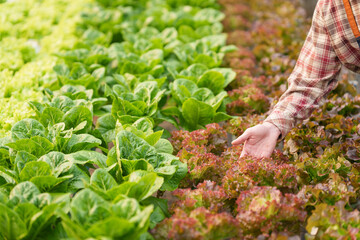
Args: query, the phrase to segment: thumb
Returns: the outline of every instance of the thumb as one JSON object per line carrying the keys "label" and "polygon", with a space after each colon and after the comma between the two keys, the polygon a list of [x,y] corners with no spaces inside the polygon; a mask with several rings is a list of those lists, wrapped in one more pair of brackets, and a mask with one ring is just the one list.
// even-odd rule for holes
{"label": "thumb", "polygon": [[245,131],[244,133],[231,143],[234,145],[238,145],[246,141],[250,136],[249,131]]}

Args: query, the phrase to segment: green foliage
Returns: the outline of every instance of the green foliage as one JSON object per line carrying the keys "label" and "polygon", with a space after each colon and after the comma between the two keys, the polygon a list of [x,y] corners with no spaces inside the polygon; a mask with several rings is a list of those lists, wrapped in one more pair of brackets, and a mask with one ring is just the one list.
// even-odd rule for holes
{"label": "green foliage", "polygon": [[[53,231],[52,228],[56,223],[57,215],[57,211],[63,208],[65,208],[70,199],[70,195],[65,193],[65,194],[52,195],[48,193],[41,193],[33,183],[29,182],[23,182],[14,187],[10,194],[8,199],[4,202],[0,203],[2,210],[0,214],[4,224],[1,227],[1,236],[7,239],[37,239],[47,237]],[[59,237],[58,235],[54,234],[53,237]]]}
{"label": "green foliage", "polygon": [[[315,206],[314,217],[309,219],[309,226],[320,227],[319,236],[324,232],[334,235],[327,223],[317,223],[318,204],[323,203],[333,205],[340,200],[347,201],[348,207],[356,205],[359,188],[359,177],[356,120],[348,119],[358,114],[357,100],[334,100],[326,105],[326,110],[336,114],[310,121],[320,125],[308,124],[303,127],[303,134],[294,133],[293,142],[286,141],[293,163],[277,152],[271,159],[258,160],[249,158],[239,159],[241,147],[227,148],[227,134],[219,125],[209,124],[229,120],[232,116],[267,112],[270,98],[278,98],[294,60],[293,52],[297,52],[302,32],[288,31],[288,25],[304,21],[293,3],[265,2],[220,1],[231,6],[223,7],[224,15],[215,1],[132,0],[62,1],[58,2],[27,0],[21,5],[8,2],[2,4],[0,24],[0,82],[4,83],[0,96],[0,109],[12,109],[11,120],[6,113],[0,123],[0,129],[9,136],[0,140],[0,196],[1,220],[0,239],[151,239],[149,228],[156,239],[183,239],[272,238],[296,234],[306,216],[305,207],[310,215]],[[262,119],[255,117],[244,121],[235,119],[226,127],[237,134]],[[173,133],[172,143],[165,139],[170,134],[159,125],[165,121],[184,130],[199,130],[194,132],[181,131]],[[340,94],[354,89],[343,83],[335,91]],[[167,201],[158,197],[177,197],[169,211]],[[29,98],[31,110],[17,107]],[[338,227],[348,220],[356,228],[356,219],[344,218]],[[228,37],[222,32],[233,28],[238,29]],[[239,46],[226,45],[227,40]],[[189,188],[176,190],[181,185]],[[250,24],[255,19],[260,24]],[[316,128],[316,136],[310,133]]]}
{"label": "green foliage", "polygon": [[[110,150],[107,162],[108,166],[112,166],[116,178],[121,179],[129,176],[129,174],[139,171],[153,171],[165,179],[161,187],[161,190],[171,191],[176,189],[181,181],[185,176],[187,172],[187,167],[185,163],[180,162],[178,158],[172,155],[172,148],[169,148],[170,152],[164,152],[164,148],[157,148],[156,145],[160,141],[166,144],[170,143],[164,139],[160,139],[162,132],[152,133],[152,128],[148,128],[148,134],[140,130],[145,128],[138,120],[134,125],[128,126],[123,126],[123,128],[128,130],[120,130],[116,136],[114,147]],[[146,123],[146,119],[142,120]]]}
{"label": "green foliage", "polygon": [[61,214],[62,224],[68,236],[76,238],[83,238],[83,239],[100,236],[103,237],[117,238],[130,237],[136,239],[138,239],[140,235],[146,231],[149,223],[149,218],[153,208],[150,206],[142,208],[136,200],[125,197],[116,202],[112,203],[105,200],[100,196],[94,192],[88,189],[86,189],[79,192],[74,198],[70,205],[70,217],[64,213]]}
{"label": "green foliage", "polygon": [[[175,111],[176,110],[165,109],[162,113],[166,115],[174,115],[180,119],[180,123],[186,130],[195,130],[201,128],[210,123],[224,121],[231,118],[230,116],[220,110],[222,104],[227,95],[223,90],[216,95],[208,88],[199,88],[197,84],[190,80],[184,79],[176,79],[171,87],[172,96],[179,106],[179,110]],[[224,77],[219,73],[214,71],[212,72],[207,72],[210,74],[205,73],[205,77],[199,79],[208,79],[213,74],[217,75],[220,74],[224,82]],[[209,83],[205,84],[209,87]],[[216,78],[214,81],[217,82]]]}

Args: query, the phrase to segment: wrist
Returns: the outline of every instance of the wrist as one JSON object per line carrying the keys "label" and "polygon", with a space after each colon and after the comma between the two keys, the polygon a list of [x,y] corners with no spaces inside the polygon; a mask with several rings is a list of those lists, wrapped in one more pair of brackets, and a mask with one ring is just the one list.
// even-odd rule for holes
{"label": "wrist", "polygon": [[278,138],[281,134],[281,132],[279,128],[275,125],[269,122],[264,122],[262,125],[266,126],[272,134],[276,135]]}

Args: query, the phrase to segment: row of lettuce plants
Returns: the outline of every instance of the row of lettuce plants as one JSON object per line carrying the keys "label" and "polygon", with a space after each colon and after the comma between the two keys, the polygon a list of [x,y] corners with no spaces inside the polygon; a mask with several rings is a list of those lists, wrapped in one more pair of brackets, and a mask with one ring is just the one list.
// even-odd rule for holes
{"label": "row of lettuce plants", "polygon": [[310,119],[293,129],[285,139],[282,153],[277,149],[270,159],[258,160],[247,157],[239,160],[242,147],[230,147],[226,131],[238,136],[249,127],[260,123],[265,119],[272,103],[276,103],[286,88],[286,80],[294,66],[309,27],[310,20],[306,17],[300,1],[244,1],[224,0],[221,3],[226,17],[223,21],[225,31],[228,33],[228,43],[236,45],[238,50],[226,55],[224,65],[229,66],[237,73],[236,78],[227,88],[231,100],[226,105],[228,113],[240,117],[228,121],[222,126],[212,124],[203,129],[192,132],[186,131],[173,132],[170,140],[178,157],[188,165],[188,174],[180,184],[180,188],[167,196],[171,201],[170,213],[173,215],[160,223],[152,232],[156,239],[292,239],[304,237],[308,239],[358,239],[360,230],[359,207],[359,128],[359,102],[354,86],[350,83],[346,74],[342,76],[336,88],[324,102],[323,107],[315,111]]}
{"label": "row of lettuce plants", "polygon": [[0,123],[0,137],[7,136],[13,124],[22,119],[31,116],[33,112],[26,103],[28,100],[38,101],[42,100],[41,87],[54,74],[52,69],[56,62],[56,57],[52,55],[62,49],[71,47],[76,39],[76,25],[79,20],[78,12],[86,8],[86,5],[91,1],[83,0],[74,2],[66,0],[60,1],[47,1],[25,0],[20,5],[18,1],[9,1],[1,5],[0,12],[0,80],[0,112],[1,116]]}
{"label": "row of lettuce plants", "polygon": [[[359,222],[358,218],[351,217],[358,215],[359,185],[358,149],[359,145],[358,136],[358,125],[359,121],[358,108],[359,103],[356,90],[345,70],[337,86],[324,101],[321,109],[316,110],[309,119],[292,130],[284,140],[284,152],[292,163],[296,166],[298,178],[301,184],[299,194],[308,198],[307,203],[308,217],[304,226],[307,231],[307,237],[311,239],[325,239],[358,238]],[[272,1],[261,5],[249,5],[253,9],[257,9],[262,19],[255,26],[257,44],[252,50],[258,62],[258,67],[272,84],[273,89],[264,88],[264,77],[257,76],[256,83],[270,101],[278,99],[284,88],[284,81],[290,72],[296,58],[294,54],[299,53],[302,42],[306,35],[308,28],[299,27],[307,21],[301,17],[305,12],[295,13],[299,9],[297,3],[280,3],[280,1]],[[266,114],[231,120],[227,129],[235,133],[239,134],[248,127],[259,122],[266,117]],[[271,5],[278,6],[276,10],[270,12],[264,10],[267,8],[271,9]],[[329,213],[338,214],[336,220],[332,221]],[[343,219],[349,219],[349,223],[342,226]]]}
{"label": "row of lettuce plants", "polygon": [[[28,89],[41,90],[42,97],[30,99],[29,104],[33,112],[32,116],[16,122],[0,141],[0,220],[0,237],[7,239],[152,239],[148,231],[170,214],[167,209],[167,200],[159,198],[163,192],[175,190],[188,171],[186,164],[173,155],[173,145],[165,138],[170,134],[159,125],[165,121],[188,130],[200,129],[209,123],[223,121],[232,117],[225,113],[227,93],[223,90],[236,78],[232,69],[220,67],[224,54],[236,48],[226,45],[226,36],[220,22],[224,17],[214,1],[187,1],[181,2],[166,0],[132,1],[128,0],[75,2],[76,8],[64,1],[37,1],[33,0],[21,7],[15,2],[1,3],[1,9],[8,9],[7,19],[18,16],[1,34],[1,45],[7,38],[23,36],[25,41],[36,38],[40,53],[27,47],[32,57],[29,62],[19,62],[19,66],[5,65],[3,72],[8,72],[11,78],[18,79],[16,74],[38,64],[40,69],[34,68],[34,81],[28,85]],[[44,16],[33,10],[35,5],[43,6]],[[52,15],[50,9],[64,10],[62,14]],[[47,59],[52,59],[48,66],[41,63]],[[11,87],[21,89],[25,86],[16,84]],[[32,22],[37,16],[40,20],[38,24]],[[61,36],[57,39],[56,33],[63,32]],[[71,30],[65,29],[68,22]],[[17,52],[9,49],[9,54]]]}
{"label": "row of lettuce plants", "polygon": [[[34,116],[16,123],[1,141],[0,176],[2,218],[1,237],[7,239],[89,238],[222,239],[251,239],[255,238],[284,239],[305,234],[311,239],[359,238],[358,197],[359,193],[358,100],[355,89],[344,76],[320,110],[316,111],[310,119],[292,131],[284,141],[285,156],[277,150],[270,159],[260,160],[249,158],[238,160],[242,147],[228,147],[226,130],[238,136],[248,127],[258,123],[265,118],[271,102],[276,102],[286,87],[286,81],[305,37],[308,23],[298,2],[280,1],[221,1],[223,14],[214,1],[144,1],[99,1],[86,1],[71,13],[65,11],[63,16],[73,16],[68,46],[63,46],[66,36],[59,42],[39,36],[41,49],[50,52],[45,46],[59,46],[54,58],[57,64],[39,84],[44,99],[29,101]],[[185,130],[172,133],[170,142],[165,139],[171,135],[163,127],[164,120]],[[213,122],[220,122],[231,118],[226,112],[240,117],[229,121],[222,127],[213,123],[204,129],[191,132]],[[24,10],[22,19],[15,23],[22,25],[29,14]],[[228,42],[238,47],[226,46],[224,30],[228,33]],[[18,36],[9,27],[5,35]],[[51,21],[55,26],[59,19]],[[53,6],[51,2],[41,1]]]}

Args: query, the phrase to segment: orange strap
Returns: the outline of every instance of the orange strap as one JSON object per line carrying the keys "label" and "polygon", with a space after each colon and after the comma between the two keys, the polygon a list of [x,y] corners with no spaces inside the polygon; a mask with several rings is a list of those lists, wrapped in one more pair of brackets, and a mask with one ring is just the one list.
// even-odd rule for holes
{"label": "orange strap", "polygon": [[360,32],[357,25],[349,0],[343,0],[343,1],[345,8],[349,23],[354,34],[356,38],[359,38],[360,36]]}

